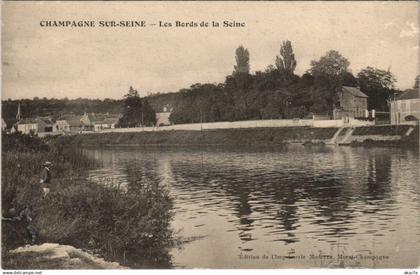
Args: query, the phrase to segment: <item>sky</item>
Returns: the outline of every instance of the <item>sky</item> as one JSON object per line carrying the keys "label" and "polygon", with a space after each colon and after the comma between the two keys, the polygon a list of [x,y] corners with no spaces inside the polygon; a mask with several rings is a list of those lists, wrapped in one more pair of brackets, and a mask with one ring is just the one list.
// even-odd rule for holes
{"label": "sky", "polygon": [[[350,69],[355,76],[361,69],[370,66],[385,70],[389,69],[397,78],[396,87],[400,89],[411,88],[419,71],[419,43],[418,2],[314,2],[99,2],[2,2],[2,99],[14,99],[40,97],[71,98],[122,98],[131,85],[143,96],[152,93],[175,92],[196,83],[222,83],[226,76],[232,73],[235,62],[235,49],[241,44],[250,51],[251,72],[263,70],[274,61],[283,40],[291,40],[297,61],[296,74],[301,75],[310,68],[310,60],[317,60],[329,50],[337,50],[350,61]],[[89,28],[40,27],[40,20],[92,20],[97,24],[101,20],[145,20],[147,26],[142,28],[97,27]],[[184,27],[167,27],[150,26],[160,21],[173,23],[177,20],[187,22],[235,21],[245,23],[245,27],[194,28]]]}

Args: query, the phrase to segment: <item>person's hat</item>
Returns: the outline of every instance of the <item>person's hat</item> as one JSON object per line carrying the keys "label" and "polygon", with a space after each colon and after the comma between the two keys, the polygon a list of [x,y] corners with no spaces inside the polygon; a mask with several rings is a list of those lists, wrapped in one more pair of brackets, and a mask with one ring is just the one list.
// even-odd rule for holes
{"label": "person's hat", "polygon": [[53,164],[51,162],[47,161],[42,165],[45,166],[50,166]]}

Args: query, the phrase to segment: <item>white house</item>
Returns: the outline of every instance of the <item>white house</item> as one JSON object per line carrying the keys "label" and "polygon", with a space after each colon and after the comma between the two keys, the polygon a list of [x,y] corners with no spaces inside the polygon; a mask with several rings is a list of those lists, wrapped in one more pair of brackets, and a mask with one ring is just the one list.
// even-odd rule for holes
{"label": "white house", "polygon": [[108,116],[101,120],[95,121],[93,122],[94,130],[95,131],[100,131],[104,129],[114,129],[118,123],[120,116]]}
{"label": "white house", "polygon": [[17,131],[23,134],[38,134],[39,130],[38,123],[37,119],[33,119],[27,118],[29,119],[23,119],[18,122],[17,123]]}
{"label": "white house", "polygon": [[70,132],[70,124],[66,121],[68,120],[57,120],[55,124],[55,131],[62,132]]}
{"label": "white house", "polygon": [[419,90],[408,90],[399,96],[394,100],[390,102],[390,108],[391,124],[399,124],[414,120],[420,121],[420,105]]}
{"label": "white house", "polygon": [[157,112],[156,115],[156,125],[158,126],[162,126],[171,125],[169,118],[170,115],[172,111],[172,107],[171,109],[168,105],[165,105],[163,108],[162,112]]}

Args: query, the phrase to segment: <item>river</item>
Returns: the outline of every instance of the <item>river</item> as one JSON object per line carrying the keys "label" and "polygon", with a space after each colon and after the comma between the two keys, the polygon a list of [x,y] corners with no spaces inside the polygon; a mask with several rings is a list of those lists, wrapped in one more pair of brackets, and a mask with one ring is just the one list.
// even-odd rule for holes
{"label": "river", "polygon": [[[174,215],[172,226],[176,235],[187,242],[171,250],[171,263],[174,268],[304,268],[335,267],[399,268],[417,267],[419,263],[418,251],[420,235],[419,208],[419,151],[394,148],[306,147],[296,145],[278,149],[233,148],[128,148],[86,149],[86,153],[102,163],[101,167],[89,172],[89,180],[99,183],[112,182],[124,187],[134,180],[148,181],[167,186],[174,201]],[[128,171],[134,170],[135,180]]]}

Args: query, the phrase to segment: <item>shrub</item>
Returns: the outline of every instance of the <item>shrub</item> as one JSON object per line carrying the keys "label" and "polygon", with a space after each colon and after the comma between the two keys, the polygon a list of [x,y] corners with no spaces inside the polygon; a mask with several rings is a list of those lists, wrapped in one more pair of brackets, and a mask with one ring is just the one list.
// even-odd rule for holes
{"label": "shrub", "polygon": [[[169,250],[173,243],[170,222],[172,218],[172,202],[167,189],[154,182],[138,182],[124,189],[111,182],[100,185],[86,181],[86,171],[97,165],[93,160],[86,158],[77,147],[68,147],[55,141],[48,145],[36,137],[9,136],[3,139],[8,145],[2,152],[2,202],[3,216],[8,216],[7,209],[28,205],[32,206],[34,223],[40,232],[41,241],[73,245],[77,247],[94,250],[107,259],[116,260],[131,266],[142,267],[168,267],[170,263]],[[7,250],[23,244],[22,230],[10,224],[2,223],[3,259],[9,259],[4,255]],[[42,164],[47,160],[53,162],[53,179],[51,183],[51,193],[43,200],[39,180]],[[9,140],[16,137],[16,140]]]}

